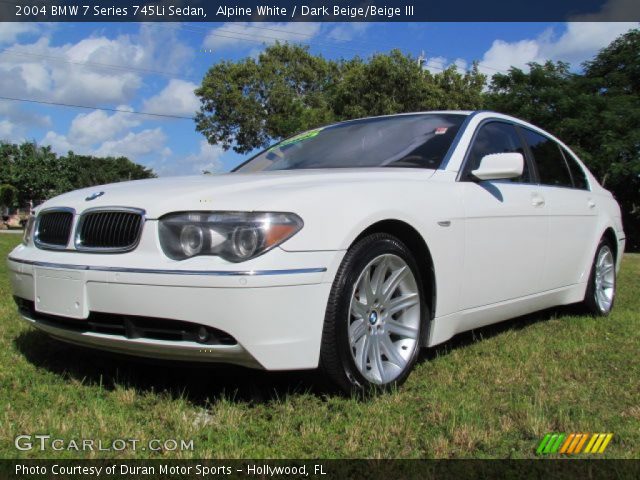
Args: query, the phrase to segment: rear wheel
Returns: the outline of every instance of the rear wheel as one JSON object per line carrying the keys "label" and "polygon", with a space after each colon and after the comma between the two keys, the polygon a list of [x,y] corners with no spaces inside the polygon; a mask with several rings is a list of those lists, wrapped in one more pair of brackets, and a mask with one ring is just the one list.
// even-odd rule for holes
{"label": "rear wheel", "polygon": [[404,382],[415,364],[419,352],[424,323],[428,317],[419,270],[412,254],[400,240],[388,234],[373,234],[361,240],[348,251],[340,267],[333,285],[326,312],[321,353],[321,366],[331,379],[347,391],[361,391],[385,389]]}
{"label": "rear wheel", "polygon": [[616,286],[615,257],[611,243],[606,239],[602,239],[598,246],[592,267],[588,284],[584,299],[582,304],[589,313],[599,316],[605,316],[609,314],[612,309],[615,300]]}

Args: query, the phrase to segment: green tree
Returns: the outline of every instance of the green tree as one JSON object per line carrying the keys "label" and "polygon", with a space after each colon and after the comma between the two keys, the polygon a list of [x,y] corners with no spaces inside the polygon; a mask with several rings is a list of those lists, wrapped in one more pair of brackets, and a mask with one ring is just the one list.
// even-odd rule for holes
{"label": "green tree", "polygon": [[29,200],[39,201],[50,197],[56,193],[58,184],[64,173],[56,155],[49,146],[41,147],[33,142],[25,142],[18,146],[10,146],[6,149],[12,153],[10,160],[10,176],[9,183],[15,186],[19,192],[19,204],[24,203]]}
{"label": "green tree", "polygon": [[23,205],[31,201],[39,202],[67,191],[92,185],[155,177],[154,172],[123,157],[108,157],[104,158],[89,156],[75,155],[72,151],[63,157],[58,157],[49,146],[39,146],[34,142],[25,142],[19,145],[0,142],[0,184],[10,184],[18,190],[16,203]]}
{"label": "green tree", "polygon": [[15,187],[9,184],[2,184],[0,187],[0,207],[10,207],[14,206],[17,201],[18,191]]}
{"label": "green tree", "polygon": [[640,48],[640,30],[634,29],[616,39],[593,59],[584,64],[585,74],[592,93],[599,101],[602,107],[592,124],[590,146],[597,154],[599,169],[603,174],[602,182],[615,193],[623,208],[625,226],[631,246],[636,250],[640,250]]}
{"label": "green tree", "polygon": [[244,153],[269,143],[270,139],[282,137],[332,120],[331,110],[327,103],[325,92],[335,73],[336,65],[323,59],[310,54],[307,49],[299,46],[277,44],[262,52],[258,59],[248,58],[235,63],[228,61],[221,62],[210,69],[196,93],[201,99],[201,109],[196,118],[197,130],[203,133],[211,144],[219,144],[228,150],[233,144],[236,151]]}
{"label": "green tree", "polygon": [[485,80],[475,66],[469,73],[461,74],[453,67],[435,75],[420,67],[416,59],[395,50],[387,54],[377,54],[368,59],[357,58],[335,61],[312,55],[306,47],[286,44],[277,44],[267,48],[257,59],[249,58],[236,62],[222,62],[213,66],[208,72],[196,92],[200,99],[201,107],[196,119],[196,129],[205,135],[209,142],[242,153],[266,146],[271,142],[326,123],[360,117],[432,109],[463,108],[479,108],[482,104],[482,91]]}
{"label": "green tree", "polygon": [[64,170],[64,179],[61,180],[61,186],[66,185],[71,185],[73,189],[79,188],[90,187],[89,186],[155,177],[153,171],[141,165],[135,163],[124,157],[96,157],[84,155],[77,155],[70,151],[66,156],[59,158]]}

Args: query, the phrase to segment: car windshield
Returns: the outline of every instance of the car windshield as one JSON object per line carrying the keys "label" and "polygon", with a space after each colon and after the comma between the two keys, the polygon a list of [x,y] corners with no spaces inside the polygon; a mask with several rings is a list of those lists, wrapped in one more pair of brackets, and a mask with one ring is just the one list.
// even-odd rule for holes
{"label": "car windshield", "polygon": [[337,168],[395,167],[438,169],[465,117],[461,114],[412,114],[395,116],[371,118],[345,122],[308,131],[282,141],[255,156],[234,170],[238,172],[251,172],[280,170]]}

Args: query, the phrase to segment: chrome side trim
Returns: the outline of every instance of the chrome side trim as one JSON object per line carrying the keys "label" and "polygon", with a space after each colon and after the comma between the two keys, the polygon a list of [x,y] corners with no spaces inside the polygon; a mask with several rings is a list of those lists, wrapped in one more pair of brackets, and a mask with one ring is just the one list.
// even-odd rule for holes
{"label": "chrome side trim", "polygon": [[[76,214],[75,209],[68,207],[54,207],[45,209],[38,212],[34,225],[33,236],[34,245],[38,248],[48,250],[65,250],[67,249],[73,233]],[[65,245],[50,244],[39,240],[39,226],[42,214],[52,213],[55,212],[60,212],[71,213],[72,217],[71,228]]]}
{"label": "chrome side trim", "polygon": [[135,268],[79,265],[53,263],[49,262],[33,261],[17,259],[9,256],[8,260],[15,262],[38,267],[74,270],[97,271],[125,273],[159,274],[176,275],[217,276],[258,276],[321,273],[328,271],[326,267],[292,269],[258,270],[233,271],[217,270],[176,270]]}
{"label": "chrome side trim", "polygon": [[[74,246],[77,251],[100,253],[122,253],[134,250],[139,244],[146,221],[146,211],[142,209],[130,207],[110,206],[104,206],[102,207],[95,207],[84,210],[79,217],[75,231],[74,238]],[[141,219],[141,223],[134,243],[126,247],[87,247],[83,245],[82,232],[82,228],[87,215],[100,213],[121,212],[125,212],[139,215]]]}

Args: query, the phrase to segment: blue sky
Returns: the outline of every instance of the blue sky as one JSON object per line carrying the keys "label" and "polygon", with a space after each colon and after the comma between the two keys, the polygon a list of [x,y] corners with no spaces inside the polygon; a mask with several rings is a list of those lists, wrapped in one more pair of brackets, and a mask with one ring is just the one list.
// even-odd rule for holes
{"label": "blue sky", "polygon": [[[414,23],[406,24],[326,23],[134,24],[130,23],[0,24],[0,95],[8,97],[191,117],[199,106],[193,91],[209,67],[222,60],[233,60],[256,55],[275,39],[308,44],[313,52],[329,58],[348,58],[358,54],[363,57],[396,48],[416,56],[425,51],[426,67],[436,72],[452,64],[463,71],[475,60],[479,60],[481,70],[489,76],[512,66],[524,67],[529,61],[559,60],[568,61],[576,68],[620,34],[639,25],[635,23],[572,23]],[[226,171],[237,165],[244,157],[207,144],[192,120],[157,118],[128,113],[52,106],[0,100],[0,139],[11,141],[34,140],[63,154],[69,151],[98,155],[123,155],[152,168],[161,176],[196,174],[204,170]]]}

